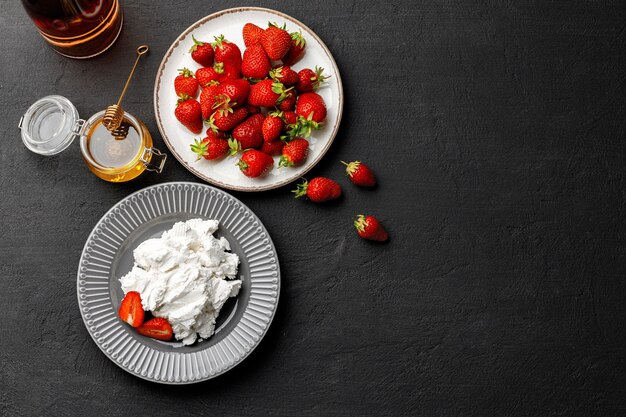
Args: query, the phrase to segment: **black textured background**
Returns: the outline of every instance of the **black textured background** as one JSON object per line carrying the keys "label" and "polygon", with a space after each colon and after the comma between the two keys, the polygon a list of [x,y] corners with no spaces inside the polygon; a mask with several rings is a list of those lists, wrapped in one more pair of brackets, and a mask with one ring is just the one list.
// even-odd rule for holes
{"label": "black textured background", "polygon": [[[169,45],[182,30],[205,14],[241,4],[225,1],[122,1],[126,22],[120,39],[108,53],[87,61],[68,60],[47,49],[17,1],[2,0],[0,6],[0,217],[0,415],[158,415],[165,414],[237,416],[283,415],[288,416],[626,416],[626,285],[624,216],[626,99],[626,4],[622,1],[403,1],[381,2],[270,1],[252,4],[275,8],[302,20],[320,35],[335,56],[345,84],[345,116],[336,142],[312,174],[337,178],[344,187],[345,199],[323,206],[293,199],[287,188],[259,194],[234,193],[260,216],[276,243],[284,276],[279,310],[266,338],[247,360],[227,374],[206,383],[183,387],[161,386],[129,375],[106,358],[92,341],[81,320],[75,295],[77,263],[86,237],[104,211],[134,190],[159,182],[196,179],[171,158],[163,175],[147,174],[135,182],[115,185],[103,182],[86,171],[77,143],[61,155],[45,158],[31,153],[22,145],[16,125],[22,113],[39,97],[53,93],[68,96],[85,118],[116,99],[138,43],[149,42],[153,54],[143,61],[123,107],[145,121],[162,149],[153,114],[152,91],[157,66]],[[350,221],[359,212],[376,214],[388,228],[392,241],[383,246],[359,240]],[[378,174],[381,186],[373,191],[354,188],[343,176],[339,160],[366,160]]]}

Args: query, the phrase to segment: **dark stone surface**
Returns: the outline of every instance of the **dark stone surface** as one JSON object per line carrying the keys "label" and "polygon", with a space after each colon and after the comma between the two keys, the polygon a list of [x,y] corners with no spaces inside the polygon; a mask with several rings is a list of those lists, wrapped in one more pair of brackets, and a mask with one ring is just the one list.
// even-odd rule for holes
{"label": "dark stone surface", "polygon": [[[273,1],[254,3],[283,11],[307,23],[328,44],[342,73],[346,94],[345,117],[337,141],[312,174],[340,179],[346,197],[335,204],[319,205],[293,199],[287,188],[259,194],[234,193],[260,216],[276,243],[284,275],[280,307],[267,337],[253,354],[234,370],[207,383],[178,387],[156,385],[129,375],[106,358],[87,334],[76,305],[75,274],[84,240],[102,214],[119,199],[150,184],[173,180],[197,180],[172,158],[165,173],[118,185],[105,183],[86,171],[76,143],[60,156],[43,158],[23,148],[16,126],[23,111],[38,97],[59,92],[72,100],[86,117],[116,99],[135,46],[147,41],[153,54],[142,63],[124,106],[146,122],[162,149],[153,114],[152,91],[156,69],[167,47],[184,28],[206,14],[239,4],[225,1],[190,1],[186,11],[175,1],[124,1],[125,27],[117,44],[106,55],[83,62],[60,57],[45,46],[17,1],[3,1],[0,15],[0,101],[2,105],[0,160],[0,258],[0,415],[167,415],[183,409],[185,415],[257,416],[262,415],[335,416],[351,415],[498,416],[626,416],[625,146],[626,118],[626,4],[621,1],[394,1],[385,3]],[[359,211],[378,215],[393,236],[386,246],[359,240],[350,221]],[[343,176],[339,160],[366,160],[377,173],[381,184],[375,191],[356,189]]]}

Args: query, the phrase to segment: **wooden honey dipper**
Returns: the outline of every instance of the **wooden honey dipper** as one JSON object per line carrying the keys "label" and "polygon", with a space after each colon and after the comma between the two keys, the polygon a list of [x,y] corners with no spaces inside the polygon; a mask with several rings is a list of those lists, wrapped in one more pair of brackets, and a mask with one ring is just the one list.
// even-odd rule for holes
{"label": "wooden honey dipper", "polygon": [[105,111],[102,122],[106,129],[110,131],[114,135],[116,139],[120,140],[125,139],[128,133],[128,126],[121,126],[124,115],[124,111],[121,106],[122,101],[129,85],[140,58],[149,51],[149,45],[141,45],[136,49],[137,57],[133,67],[129,75],[125,85],[116,104],[108,106]]}

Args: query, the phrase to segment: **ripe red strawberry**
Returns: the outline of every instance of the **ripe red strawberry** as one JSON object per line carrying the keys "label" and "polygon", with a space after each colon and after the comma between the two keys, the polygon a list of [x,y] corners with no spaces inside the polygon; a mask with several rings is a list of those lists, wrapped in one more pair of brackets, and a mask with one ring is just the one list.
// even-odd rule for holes
{"label": "ripe red strawberry", "polygon": [[291,40],[291,45],[289,50],[286,55],[282,58],[282,62],[288,65],[292,65],[296,63],[300,59],[304,53],[306,42],[302,35],[300,31],[298,32],[294,32],[290,34]]}
{"label": "ripe red strawberry", "polygon": [[195,97],[197,93],[198,89],[198,81],[194,77],[192,72],[188,68],[184,68],[178,71],[181,73],[175,78],[174,83],[175,91],[177,96],[183,94],[185,94],[191,97]]}
{"label": "ripe red strawberry", "polygon": [[200,103],[184,94],[179,97],[175,111],[175,117],[188,129],[193,133],[198,134],[202,132],[203,125],[202,118],[202,111]]}
{"label": "ripe red strawberry", "polygon": [[199,101],[201,106],[202,112],[202,116],[203,120],[208,120],[211,115],[215,110],[214,106],[217,102],[218,90],[219,82],[215,81],[209,83],[206,87],[202,89],[199,97]]}
{"label": "ripe red strawberry", "polygon": [[330,77],[322,75],[324,70],[323,68],[319,67],[315,67],[315,71],[308,68],[302,69],[297,73],[298,77],[296,88],[299,94],[312,91],[318,88],[322,82],[323,82]]}
{"label": "ripe red strawberry", "polygon": [[274,61],[279,60],[285,56],[291,47],[291,37],[287,31],[283,28],[279,28],[275,23],[271,23],[269,27],[261,34],[260,42],[270,59]]}
{"label": "ripe red strawberry", "polygon": [[240,143],[241,149],[260,148],[263,143],[263,134],[262,129],[265,116],[259,113],[251,116],[235,127],[232,132],[232,137]]}
{"label": "ripe red strawberry", "polygon": [[239,168],[246,176],[254,178],[264,174],[273,166],[274,162],[273,158],[267,154],[258,150],[251,149],[244,152],[238,163]]}
{"label": "ripe red strawberry", "polygon": [[370,216],[358,215],[354,223],[360,237],[370,240],[379,241],[386,241],[388,238],[388,234],[376,217]]}
{"label": "ripe red strawberry", "polygon": [[303,163],[306,158],[308,150],[309,144],[307,140],[302,138],[297,138],[292,140],[285,144],[282,151],[282,155],[279,162],[279,167],[291,167],[299,165]]}
{"label": "ripe red strawberry", "polygon": [[269,142],[264,142],[260,150],[265,153],[271,156],[277,156],[282,154],[282,150],[286,143],[281,140],[275,140],[277,141]]}
{"label": "ripe red strawberry", "polygon": [[223,35],[218,36],[220,37],[215,37],[215,41],[213,44],[215,56],[215,63],[223,63],[225,67],[230,66],[238,71],[241,71],[242,57],[241,52],[237,45],[225,39]]}
{"label": "ripe red strawberry", "polygon": [[280,103],[286,96],[287,91],[291,89],[285,89],[285,87],[282,83],[276,82],[270,79],[266,79],[251,86],[248,98],[248,103],[255,106],[264,107],[273,107]]}
{"label": "ripe red strawberry", "polygon": [[210,43],[199,41],[192,35],[192,39],[194,43],[189,51],[191,54],[192,59],[202,66],[205,67],[209,67],[213,65],[214,61],[214,52],[212,47]]}
{"label": "ripe red strawberry", "polygon": [[299,80],[298,73],[292,69],[287,65],[280,65],[273,68],[269,73],[271,78],[282,83],[288,87],[296,85]]}
{"label": "ripe red strawberry", "polygon": [[263,32],[263,29],[256,25],[252,23],[246,23],[243,27],[242,32],[243,40],[246,47],[247,48],[255,44],[259,44],[261,36]]}
{"label": "ripe red strawberry", "polygon": [[227,98],[229,99],[229,102],[232,107],[238,107],[242,105],[246,102],[250,87],[249,83],[243,79],[236,79],[234,80],[227,80],[221,83],[217,89],[218,95],[222,95],[222,99]]}
{"label": "ripe red strawberry", "polygon": [[139,293],[135,291],[129,291],[125,296],[121,303],[118,313],[121,319],[133,327],[139,327],[143,322],[145,314],[144,310],[143,310],[141,298]]}
{"label": "ripe red strawberry", "polygon": [[297,122],[297,116],[295,112],[291,111],[284,111],[283,114],[283,118],[285,123],[285,127],[289,126],[290,125],[295,125]]}
{"label": "ripe red strawberry", "polygon": [[315,177],[308,183],[305,179],[302,184],[298,184],[297,189],[292,191],[296,194],[295,197],[298,198],[306,195],[312,202],[322,202],[341,197],[342,192],[339,184],[334,181],[324,177]]}
{"label": "ripe red strawberry", "polygon": [[373,187],[376,183],[376,179],[373,173],[367,165],[359,161],[356,161],[348,163],[342,161],[343,164],[346,165],[346,173],[349,177],[352,182],[357,185],[367,187]]}
{"label": "ripe red strawberry", "polygon": [[326,110],[326,106],[321,96],[313,91],[299,95],[296,107],[296,113],[306,119],[312,120],[319,123],[325,120],[327,111]]}
{"label": "ripe red strawberry", "polygon": [[282,117],[282,112],[278,111],[279,112],[274,112],[268,113],[267,117],[264,119],[262,129],[263,138],[265,142],[271,142],[276,141],[279,137],[282,131],[284,124]]}
{"label": "ripe red strawberry", "polygon": [[164,341],[168,341],[172,339],[173,335],[173,330],[171,325],[165,318],[156,317],[147,321],[142,325],[136,329],[138,333],[144,336]]}
{"label": "ripe red strawberry", "polygon": [[222,132],[230,131],[244,120],[248,115],[248,110],[244,107],[240,107],[235,109],[229,108],[222,108],[214,112],[210,117],[208,123],[212,131],[215,132],[221,131]]}
{"label": "ripe red strawberry", "polygon": [[229,153],[230,149],[229,141],[225,138],[210,131],[209,131],[204,139],[201,140],[195,139],[193,144],[190,145],[191,151],[197,154],[197,160],[204,158],[208,160],[213,160],[221,158]]}
{"label": "ripe red strawberry", "polygon": [[261,79],[266,78],[271,68],[270,60],[262,46],[259,44],[255,44],[250,46],[244,51],[241,71],[243,76],[248,78]]}
{"label": "ripe red strawberry", "polygon": [[287,92],[285,98],[278,104],[278,108],[283,111],[293,111],[295,108],[297,99],[296,96],[295,92],[292,90]]}
{"label": "ripe red strawberry", "polygon": [[216,71],[215,67],[209,67],[205,68],[200,68],[196,71],[195,75],[198,82],[201,87],[205,87],[212,82],[219,82],[220,78],[222,78],[222,74]]}

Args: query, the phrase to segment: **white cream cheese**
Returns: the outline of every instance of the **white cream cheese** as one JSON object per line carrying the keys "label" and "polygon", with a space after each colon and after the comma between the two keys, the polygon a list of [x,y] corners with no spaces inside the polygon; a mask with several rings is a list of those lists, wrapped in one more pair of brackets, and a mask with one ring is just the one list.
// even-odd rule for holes
{"label": "white cream cheese", "polygon": [[172,326],[175,338],[181,341],[186,345],[194,343],[197,338],[205,339],[213,335],[217,316],[227,299],[237,295],[241,286],[241,281],[232,279],[237,275],[239,260],[237,255],[230,252],[230,243],[224,238],[217,239],[213,235],[219,224],[217,220],[192,219],[186,222],[179,222],[157,239],[150,239],[143,242],[133,251],[135,263],[131,271],[120,279],[123,292],[136,291],[140,293],[144,310],[151,311],[154,316],[166,318]]}

